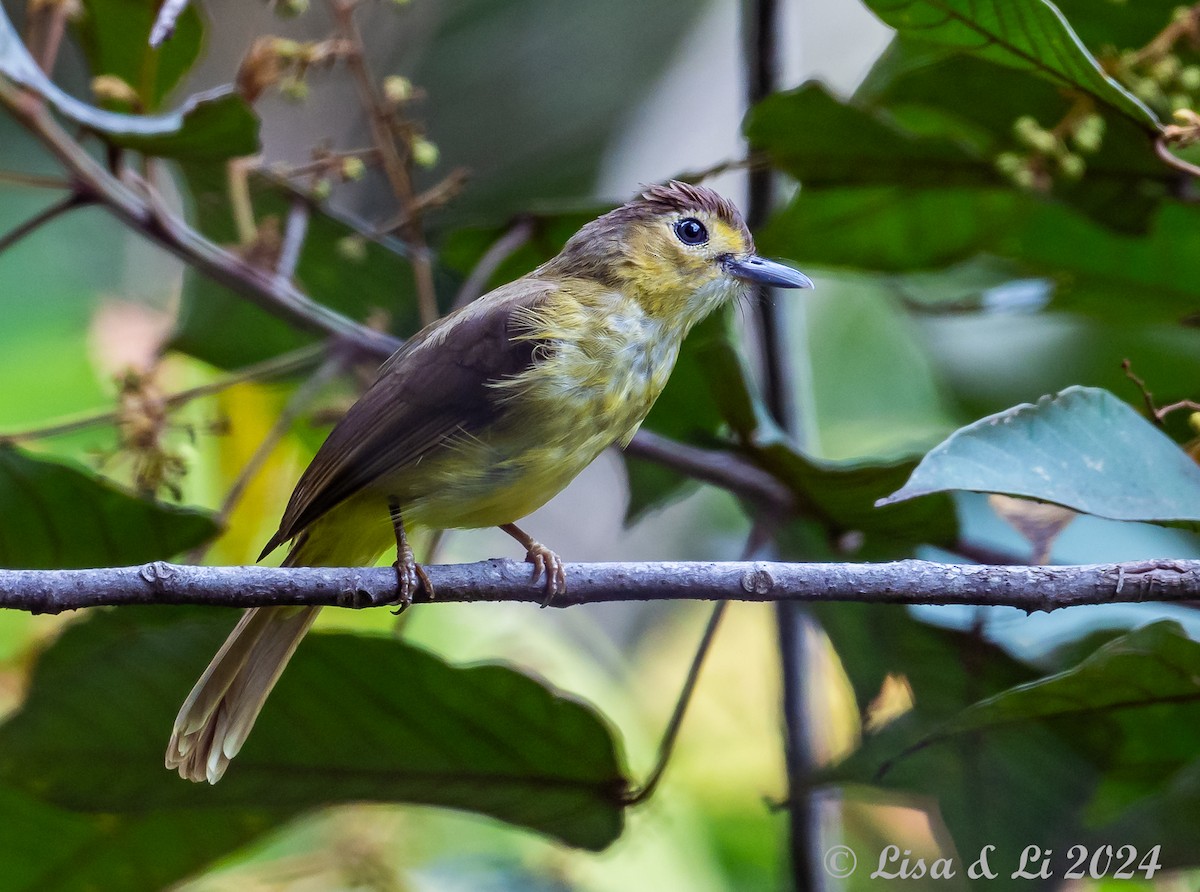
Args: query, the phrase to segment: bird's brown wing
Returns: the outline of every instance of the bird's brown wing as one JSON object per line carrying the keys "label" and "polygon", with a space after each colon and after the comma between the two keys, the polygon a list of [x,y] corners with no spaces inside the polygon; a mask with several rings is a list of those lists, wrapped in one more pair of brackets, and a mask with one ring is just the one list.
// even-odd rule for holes
{"label": "bird's brown wing", "polygon": [[475,432],[495,420],[503,409],[495,391],[485,384],[514,376],[531,366],[537,341],[513,338],[521,332],[514,319],[515,310],[538,306],[555,288],[553,284],[524,278],[496,290],[430,326],[402,346],[381,368],[377,379],[334,428],[298,482],[277,531],[263,551],[263,555],[293,537],[330,509],[380,478],[419,461],[429,451],[462,431]]}

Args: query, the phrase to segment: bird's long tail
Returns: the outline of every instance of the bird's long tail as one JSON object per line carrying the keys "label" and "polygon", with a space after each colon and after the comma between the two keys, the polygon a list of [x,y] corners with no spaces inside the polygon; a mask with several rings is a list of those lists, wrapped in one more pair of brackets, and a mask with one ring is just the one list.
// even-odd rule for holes
{"label": "bird's long tail", "polygon": [[[298,606],[248,609],[189,694],[177,715],[164,762],[186,779],[216,784],[247,738],[268,695],[321,608]],[[393,540],[385,506],[353,499],[329,513],[298,539],[283,565],[288,566],[361,566],[373,564]]]}
{"label": "bird's long tail", "polygon": [[187,780],[217,782],[246,739],[267,697],[302,638],[312,624],[320,607],[271,607],[248,609],[187,697],[176,719],[164,762]]}

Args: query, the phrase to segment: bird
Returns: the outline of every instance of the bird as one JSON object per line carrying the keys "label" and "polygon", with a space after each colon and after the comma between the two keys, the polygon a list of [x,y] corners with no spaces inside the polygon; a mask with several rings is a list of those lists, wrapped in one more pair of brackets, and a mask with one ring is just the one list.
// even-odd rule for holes
{"label": "bird", "polygon": [[[406,605],[422,586],[432,599],[434,589],[408,543],[408,530],[501,527],[524,547],[534,583],[543,577],[547,600],[567,589],[564,564],[557,554],[515,525],[558,493],[607,447],[628,444],[664,388],[688,331],[713,311],[756,286],[813,288],[810,278],[784,264],[758,257],[749,229],[734,203],[709,188],[672,180],[645,188],[641,195],[584,225],[553,259],[430,324],[407,341],[381,366],[374,381],[333,428],[300,479],[260,559],[290,540],[285,566],[366,566],[396,546],[399,602]],[[164,763],[185,779],[216,783],[240,751],[269,693],[320,609],[311,605],[248,609],[184,701],[174,724]]]}

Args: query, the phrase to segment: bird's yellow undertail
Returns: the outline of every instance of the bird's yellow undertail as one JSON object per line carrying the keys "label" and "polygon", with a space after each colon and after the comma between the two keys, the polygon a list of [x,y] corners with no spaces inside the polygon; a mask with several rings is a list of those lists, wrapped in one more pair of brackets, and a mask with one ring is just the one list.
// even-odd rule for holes
{"label": "bird's yellow undertail", "polygon": [[[382,367],[375,381],[333,430],[301,478],[265,554],[292,539],[289,566],[370,566],[395,543],[402,598],[428,582],[407,545],[405,529],[501,527],[520,541],[537,577],[544,572],[548,597],[566,588],[561,560],[513,524],[558,493],[608,446],[629,442],[667,382],[685,335],[696,323],[754,283],[791,288],[811,288],[810,280],[791,268],[756,257],[750,232],[733,204],[709,189],[676,182],[647,189],[640,197],[584,226],[552,261],[430,325],[403,345]],[[267,695],[315,617],[318,607],[249,609],[188,696],[177,717],[166,755],[166,765],[192,781],[218,781],[244,742]]]}

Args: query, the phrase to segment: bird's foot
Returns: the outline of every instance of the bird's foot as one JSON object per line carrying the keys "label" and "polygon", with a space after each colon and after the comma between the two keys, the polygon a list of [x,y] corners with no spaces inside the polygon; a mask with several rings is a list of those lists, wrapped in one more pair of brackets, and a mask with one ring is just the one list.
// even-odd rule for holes
{"label": "bird's foot", "polygon": [[411,549],[405,549],[393,565],[397,574],[397,597],[395,603],[399,605],[393,613],[397,615],[404,612],[412,603],[413,596],[419,589],[423,588],[431,601],[435,596],[435,591],[432,583],[423,567],[417,563]]}
{"label": "bird's foot", "polygon": [[530,581],[536,583],[544,573],[546,594],[541,606],[546,607],[551,603],[555,596],[566,592],[566,579],[563,561],[554,551],[538,542],[532,541],[528,547],[526,561],[534,566]]}

